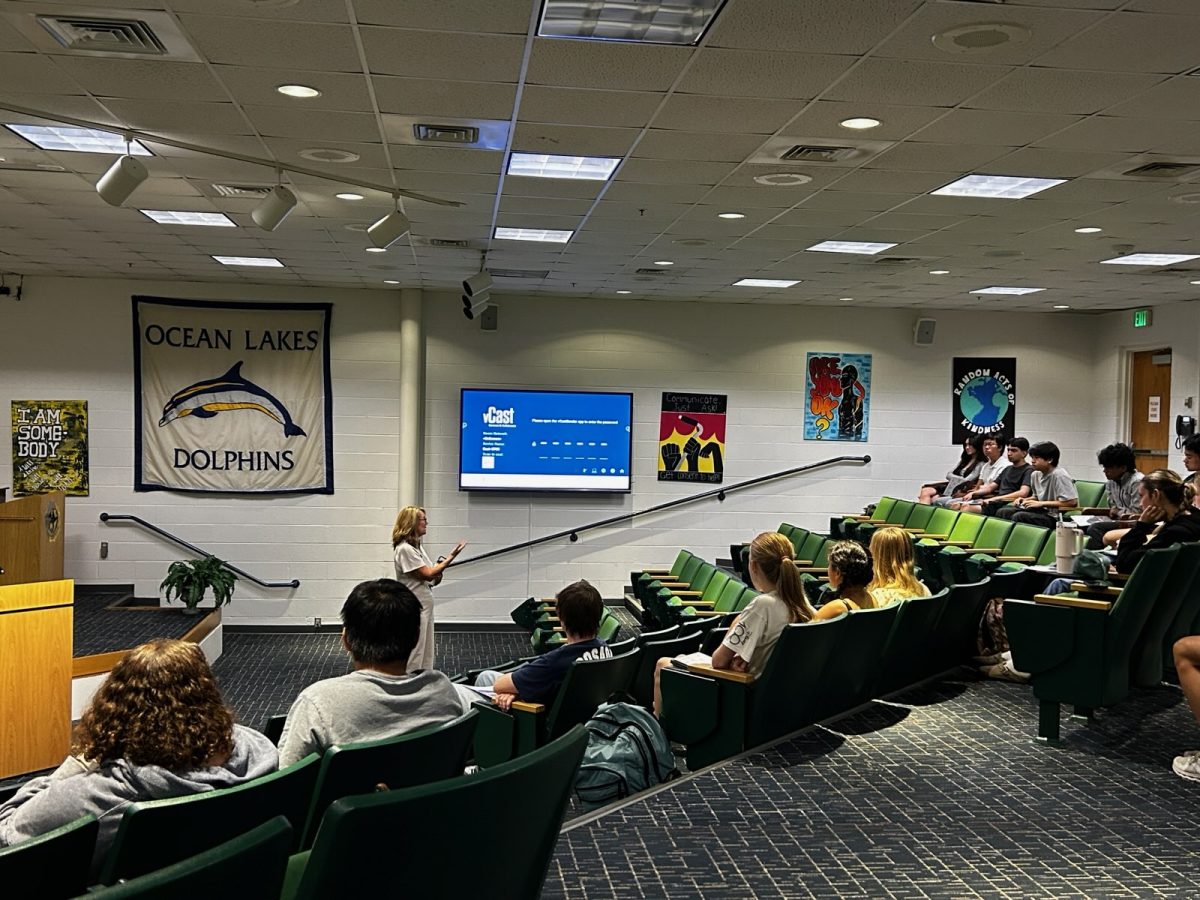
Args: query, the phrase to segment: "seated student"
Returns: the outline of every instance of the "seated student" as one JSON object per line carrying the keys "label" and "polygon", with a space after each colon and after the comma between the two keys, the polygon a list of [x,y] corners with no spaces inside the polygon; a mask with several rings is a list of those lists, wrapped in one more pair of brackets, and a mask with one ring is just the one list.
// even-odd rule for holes
{"label": "seated student", "polygon": [[1056,516],[1051,514],[1078,507],[1078,494],[1070,474],[1059,466],[1060,456],[1059,448],[1053,442],[1038,442],[1030,448],[1031,464],[1034,470],[1031,480],[1031,496],[1017,500],[999,510],[997,515],[1015,522],[1050,528],[1056,525]]}
{"label": "seated student", "polygon": [[1015,437],[1007,442],[1006,455],[1009,465],[1000,471],[993,486],[982,486],[964,495],[958,507],[960,511],[986,515],[994,515],[1007,504],[1028,496],[1033,468],[1026,462],[1030,444],[1025,437]]}
{"label": "seated student", "polygon": [[868,552],[859,544],[853,541],[838,541],[833,544],[828,553],[828,570],[829,584],[832,589],[832,598],[818,609],[814,618],[819,621],[834,618],[844,613],[857,609],[875,608],[876,602],[867,589],[873,578],[872,562]]}
{"label": "seated student", "polygon": [[342,645],[349,654],[354,671],[345,675],[316,682],[303,690],[292,704],[279,742],[281,766],[288,766],[313,752],[320,754],[333,745],[383,739],[449,721],[463,714],[464,702],[445,674],[431,670],[407,671],[407,663],[421,632],[421,604],[411,590],[396,580],[386,578],[361,583],[353,589],[342,607]]}
{"label": "seated student", "polygon": [[[809,622],[815,615],[805,596],[794,558],[794,548],[789,539],[776,531],[759,534],[750,545],[749,568],[752,584],[760,593],[742,610],[709,660],[703,659],[703,654],[690,654],[681,658],[691,662],[710,662],[713,667],[760,675],[786,624]],[[657,715],[661,712],[660,670],[672,664],[672,658],[666,657],[658,659],[655,673],[654,710]]]}
{"label": "seated student", "polygon": [[1195,494],[1193,486],[1184,482],[1179,475],[1169,469],[1158,469],[1138,481],[1140,512],[1138,518],[1117,545],[1116,572],[1130,574],[1148,550],[1200,540],[1200,514],[1192,505]]}
{"label": "seated student", "polygon": [[1183,458],[1184,468],[1188,471],[1185,481],[1197,488],[1197,493],[1193,501],[1193,505],[1200,507],[1200,484],[1197,484],[1197,477],[1200,473],[1200,433],[1186,439],[1183,445]]}
{"label": "seated student", "polygon": [[76,727],[72,753],[52,774],[31,779],[0,809],[0,847],[17,844],[91,814],[100,821],[92,867],[93,877],[98,876],[100,865],[114,838],[125,807],[130,803],[188,795],[239,785],[277,770],[277,750],[263,734],[234,723],[232,713],[223,703],[210,667],[198,645],[177,640],[155,640],[132,649],[117,663],[93,697]]}
{"label": "seated student", "polygon": [[916,578],[912,537],[900,528],[890,527],[876,530],[872,535],[870,543],[870,556],[873,560],[873,577],[867,589],[876,607],[882,607],[905,599],[931,596],[928,587]]}
{"label": "seated student", "polygon": [[507,711],[515,700],[543,704],[552,702],[571,665],[576,661],[611,658],[612,654],[605,642],[596,637],[604,610],[603,601],[597,589],[584,579],[565,587],[556,594],[558,615],[566,637],[567,643],[506,673],[489,670],[480,673],[474,684],[479,687],[492,687],[494,704]]}
{"label": "seated student", "polygon": [[1132,448],[1122,442],[1107,446],[1097,453],[1097,458],[1105,474],[1109,505],[1106,509],[1084,510],[1089,513],[1104,515],[1103,519],[1093,523],[1087,529],[1087,549],[1100,549],[1105,545],[1107,533],[1119,529],[1118,522],[1122,520],[1132,520],[1138,516],[1140,509],[1138,485],[1143,476],[1137,469]]}
{"label": "seated student", "polygon": [[1009,467],[1010,461],[1004,456],[1007,438],[999,431],[983,435],[982,448],[983,462],[977,470],[975,480],[969,483],[964,483],[950,496],[943,496],[933,501],[936,505],[949,507],[958,505],[968,499],[988,494],[995,490],[995,482],[1004,469]]}
{"label": "seated student", "polygon": [[981,436],[973,436],[964,440],[960,459],[953,469],[947,472],[946,480],[922,485],[917,502],[928,505],[941,496],[953,496],[962,486],[975,480],[979,468],[983,462]]}

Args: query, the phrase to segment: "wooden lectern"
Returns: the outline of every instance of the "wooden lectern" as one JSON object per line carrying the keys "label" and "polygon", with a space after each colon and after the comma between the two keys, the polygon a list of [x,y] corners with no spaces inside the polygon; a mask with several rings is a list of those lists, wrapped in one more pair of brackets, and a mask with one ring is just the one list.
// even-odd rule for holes
{"label": "wooden lectern", "polygon": [[64,493],[54,493],[31,495],[0,504],[0,585],[12,585],[63,579],[65,519]]}
{"label": "wooden lectern", "polygon": [[0,587],[0,705],[0,778],[57,766],[68,753],[71,735],[71,702],[74,581],[60,580]]}

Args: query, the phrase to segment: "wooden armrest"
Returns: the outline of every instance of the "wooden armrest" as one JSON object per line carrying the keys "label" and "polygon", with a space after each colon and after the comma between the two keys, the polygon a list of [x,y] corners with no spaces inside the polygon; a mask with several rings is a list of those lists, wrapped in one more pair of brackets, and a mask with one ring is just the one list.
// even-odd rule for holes
{"label": "wooden armrest", "polygon": [[912,527],[902,526],[900,529],[911,534],[922,535],[923,537],[925,529],[916,527]]}
{"label": "wooden armrest", "polygon": [[742,684],[752,684],[755,680],[752,674],[725,669],[717,669],[708,664],[700,663],[693,663],[688,665],[688,671],[695,674],[719,678]]}
{"label": "wooden armrest", "polygon": [[516,700],[512,704],[511,708],[525,712],[536,714],[544,713],[546,708],[544,704],[538,703],[534,703]]}
{"label": "wooden armrest", "polygon": [[1111,581],[1116,583],[1123,584],[1128,580],[1129,576],[1128,574],[1120,573],[1112,573],[1110,572],[1107,577]]}
{"label": "wooden armrest", "polygon": [[939,541],[943,546],[952,546],[965,548],[969,548],[973,545],[971,541],[963,540],[957,540],[953,541],[947,540]]}
{"label": "wooden armrest", "polygon": [[670,592],[673,596],[680,597],[698,597],[702,595],[703,591],[687,590],[671,590]]}
{"label": "wooden armrest", "polygon": [[922,530],[916,529],[910,529],[915,532],[919,531],[922,539],[928,539],[937,542],[941,542],[948,538],[948,533],[935,534],[931,533],[927,533]]}
{"label": "wooden armrest", "polygon": [[997,556],[1002,552],[1002,548],[983,548],[971,547],[972,552],[975,553],[984,554],[992,556]]}
{"label": "wooden armrest", "polygon": [[[694,611],[697,617],[708,617],[725,616],[731,614],[730,611],[718,611],[710,609],[698,609]],[[691,618],[686,616],[684,619],[686,625],[686,618]]]}
{"label": "wooden armrest", "polygon": [[794,564],[799,568],[800,567],[812,566],[813,560],[793,560]]}
{"label": "wooden armrest", "polygon": [[1071,582],[1071,590],[1076,592],[1107,596],[1119,596],[1122,589],[1114,586],[1100,587],[1091,586],[1083,582]]}
{"label": "wooden armrest", "polygon": [[1001,562],[1023,562],[1032,563],[1036,561],[1036,558],[1031,556],[999,556],[995,558]]}
{"label": "wooden armrest", "polygon": [[1107,612],[1112,606],[1111,602],[1075,597],[1066,594],[1054,595],[1038,594],[1033,597],[1035,602],[1041,604],[1062,606],[1086,609],[1093,609]]}
{"label": "wooden armrest", "polygon": [[1107,516],[1109,512],[1109,507],[1085,507],[1087,508],[1076,509],[1075,511],[1085,515],[1102,515]]}
{"label": "wooden armrest", "polygon": [[552,616],[543,619],[539,617],[539,623],[555,622],[559,622],[562,620],[556,616]]}
{"label": "wooden armrest", "polygon": [[684,606],[701,607],[712,607],[716,601],[710,600],[689,600],[681,603]]}
{"label": "wooden armrest", "polygon": [[820,574],[827,573],[829,567],[805,566],[797,566],[799,573]]}
{"label": "wooden armrest", "polygon": [[678,581],[660,581],[660,586],[667,588],[675,588],[686,589],[690,587],[690,583]]}
{"label": "wooden armrest", "polygon": [[672,570],[669,568],[649,568],[641,570],[641,574],[649,574],[653,575],[660,574],[671,574]]}

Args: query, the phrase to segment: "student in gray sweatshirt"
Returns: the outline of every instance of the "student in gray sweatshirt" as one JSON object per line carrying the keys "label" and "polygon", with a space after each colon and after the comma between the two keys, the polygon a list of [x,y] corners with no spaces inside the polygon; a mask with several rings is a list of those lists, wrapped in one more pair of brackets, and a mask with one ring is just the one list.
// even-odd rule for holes
{"label": "student in gray sweatshirt", "polygon": [[343,624],[342,643],[350,655],[354,671],[346,675],[317,682],[304,689],[290,708],[279,743],[280,765],[285,767],[311,753],[321,753],[332,745],[384,739],[449,721],[462,715],[473,698],[463,699],[444,673],[426,669],[406,670],[407,663],[420,634],[421,605],[410,589],[394,579],[381,579],[356,585],[340,612]]}
{"label": "student in gray sweatshirt", "polygon": [[93,862],[93,876],[113,840],[123,812],[128,803],[189,795],[237,785],[277,770],[277,751],[261,733],[234,724],[231,712],[224,705],[208,663],[197,645],[176,640],[156,640],[134,648],[118,663],[96,693],[78,725],[73,753],[51,774],[29,780],[0,810],[0,847],[17,844],[90,814],[97,817],[100,826]]}

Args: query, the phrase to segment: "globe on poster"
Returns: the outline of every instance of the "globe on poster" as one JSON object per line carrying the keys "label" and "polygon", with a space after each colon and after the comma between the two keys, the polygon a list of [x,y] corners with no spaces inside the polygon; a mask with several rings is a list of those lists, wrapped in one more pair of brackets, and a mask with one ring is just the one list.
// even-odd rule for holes
{"label": "globe on poster", "polygon": [[952,366],[952,444],[959,445],[968,438],[996,431],[1002,432],[1010,437],[1014,434],[1016,408],[1016,358],[967,358],[955,357]]}
{"label": "globe on poster", "polygon": [[959,399],[960,410],[973,426],[988,429],[996,428],[1002,422],[1009,408],[1008,393],[996,377],[989,375],[973,378],[965,384]]}

